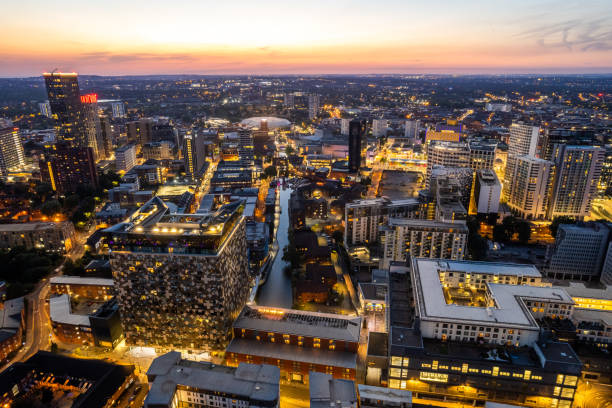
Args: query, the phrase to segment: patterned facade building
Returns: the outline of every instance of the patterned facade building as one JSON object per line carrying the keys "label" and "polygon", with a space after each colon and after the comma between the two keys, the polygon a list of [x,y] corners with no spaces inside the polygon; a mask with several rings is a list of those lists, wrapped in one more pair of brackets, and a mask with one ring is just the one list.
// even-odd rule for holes
{"label": "patterned facade building", "polygon": [[165,348],[170,347],[197,350],[223,350],[230,338],[232,323],[246,302],[249,291],[249,284],[245,224],[242,214],[242,202],[233,203],[223,207],[213,215],[187,214],[171,214],[163,201],[155,196],[127,221],[105,230],[111,251],[111,264],[127,344]]}

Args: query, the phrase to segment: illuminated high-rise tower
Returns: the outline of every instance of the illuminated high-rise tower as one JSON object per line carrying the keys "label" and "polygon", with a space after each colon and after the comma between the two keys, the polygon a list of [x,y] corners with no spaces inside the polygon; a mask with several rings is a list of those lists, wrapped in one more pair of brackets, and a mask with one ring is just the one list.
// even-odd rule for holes
{"label": "illuminated high-rise tower", "polygon": [[309,119],[314,120],[317,116],[319,111],[320,105],[320,96],[317,94],[310,94],[308,98]]}
{"label": "illuminated high-rise tower", "polygon": [[88,146],[92,148],[96,162],[106,157],[105,152],[101,124],[98,113],[97,94],[91,93],[92,94],[81,95],[84,128]]}
{"label": "illuminated high-rise tower", "polygon": [[198,178],[205,161],[205,147],[203,141],[203,133],[196,131],[188,131],[184,138],[183,145],[183,153],[185,165],[185,171],[187,175],[193,179]]}
{"label": "illuminated high-rise tower", "polygon": [[25,158],[23,146],[22,146],[19,134],[19,128],[12,126],[4,127],[0,126],[0,178],[4,178],[7,177],[9,171],[17,170],[25,166]]}
{"label": "illuminated high-rise tower", "polygon": [[109,118],[106,116],[101,116],[100,119],[103,149],[105,158],[111,158],[112,154],[114,142],[114,136],[112,131],[112,127]]}
{"label": "illuminated high-rise tower", "polygon": [[560,216],[567,216],[582,219],[590,215],[592,202],[597,193],[598,182],[601,176],[602,166],[605,156],[605,151],[602,147],[590,146],[580,146],[561,144],[554,144],[551,150],[551,160],[556,164],[556,180],[548,215],[550,219]]}
{"label": "illuminated high-rise tower", "polygon": [[55,129],[57,138],[68,142],[72,145],[82,147],[88,146],[87,138],[85,133],[82,106],[78,81],[78,77],[76,73],[68,73],[52,72],[43,74],[45,81],[49,102],[51,108],[52,116],[55,120]]}
{"label": "illuminated high-rise tower", "polygon": [[505,200],[509,202],[511,191],[515,187],[511,185],[516,181],[512,177],[515,176],[518,157],[523,156],[535,157],[536,154],[540,128],[537,126],[533,126],[520,122],[510,125],[510,134],[508,142],[508,155],[506,165],[503,187],[503,195]]}
{"label": "illuminated high-rise tower", "polygon": [[555,170],[555,166],[553,162],[548,161],[527,155],[515,157],[512,174],[505,173],[509,181],[510,179],[507,203],[512,212],[526,219],[541,219],[546,217],[553,189]]}

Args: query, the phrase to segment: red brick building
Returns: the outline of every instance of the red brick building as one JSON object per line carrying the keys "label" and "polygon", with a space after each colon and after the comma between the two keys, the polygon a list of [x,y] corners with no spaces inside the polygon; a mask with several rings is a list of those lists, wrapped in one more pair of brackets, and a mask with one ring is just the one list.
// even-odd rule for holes
{"label": "red brick building", "polygon": [[312,302],[319,303],[324,303],[328,300],[330,289],[330,287],[320,282],[306,280],[297,282],[296,287],[296,296],[298,301],[302,303]]}
{"label": "red brick building", "polygon": [[4,360],[13,352],[21,347],[23,339],[23,332],[25,325],[25,318],[24,297],[5,301],[0,301],[0,363]]}
{"label": "red brick building", "polygon": [[58,276],[50,278],[50,290],[51,294],[56,295],[67,294],[71,296],[77,296],[88,299],[105,301],[111,299],[114,295],[114,284],[112,279],[95,278],[74,276]]}
{"label": "red brick building", "polygon": [[308,383],[308,373],[312,371],[330,374],[336,378],[355,379],[357,351],[358,351],[362,318],[357,316],[349,316],[258,306],[246,306],[233,324],[233,339],[226,350],[226,363],[231,366],[236,366],[241,362],[277,365],[281,371],[281,378],[286,381]]}

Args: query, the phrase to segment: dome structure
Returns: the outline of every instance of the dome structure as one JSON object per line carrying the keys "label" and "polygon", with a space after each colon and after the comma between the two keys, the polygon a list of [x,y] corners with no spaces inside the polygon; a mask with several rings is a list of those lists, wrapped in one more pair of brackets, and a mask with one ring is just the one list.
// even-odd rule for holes
{"label": "dome structure", "polygon": [[247,118],[241,121],[241,124],[249,127],[256,128],[260,128],[263,120],[267,122],[268,129],[272,130],[278,128],[289,127],[292,123],[286,119],[275,117],[267,117],[263,116],[261,117],[253,117]]}

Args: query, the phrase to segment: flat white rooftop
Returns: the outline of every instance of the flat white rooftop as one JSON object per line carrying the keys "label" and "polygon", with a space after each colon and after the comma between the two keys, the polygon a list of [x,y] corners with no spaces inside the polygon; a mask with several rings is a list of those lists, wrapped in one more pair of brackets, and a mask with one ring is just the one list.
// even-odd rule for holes
{"label": "flat white rooftop", "polygon": [[612,312],[603,310],[575,308],[572,315],[572,320],[575,322],[601,322],[607,326],[612,326]]}
{"label": "flat white rooftop", "polygon": [[105,286],[111,287],[114,286],[114,281],[111,279],[97,278],[90,277],[68,276],[57,276],[50,279],[50,284],[80,285]]}
{"label": "flat white rooftop", "polygon": [[568,287],[560,286],[560,288],[563,288],[568,294],[574,298],[586,298],[591,299],[612,300],[612,285],[608,286],[604,289],[593,288],[589,288],[582,282],[570,282]]}
{"label": "flat white rooftop", "polygon": [[464,221],[449,222],[445,222],[433,220],[421,220],[417,219],[395,218],[390,218],[388,224],[390,226],[405,226],[415,228],[436,228],[455,229],[459,232],[463,232],[467,233],[468,229]]}
{"label": "flat white rooftop", "polygon": [[479,322],[490,325],[510,326],[528,329],[535,329],[539,327],[531,314],[520,299],[526,298],[541,299],[563,303],[573,304],[573,300],[566,292],[559,288],[522,285],[509,285],[488,283],[487,287],[495,303],[495,307],[476,307],[447,303],[440,278],[440,271],[458,271],[468,273],[480,273],[498,275],[514,275],[541,276],[535,267],[527,265],[486,262],[456,261],[446,261],[418,258],[413,260],[413,280],[416,290],[416,303],[421,320],[446,321],[450,320],[471,323]]}
{"label": "flat white rooftop", "polygon": [[[432,263],[436,263],[435,267],[440,271],[454,272],[473,273],[496,275],[520,276],[535,277],[541,277],[541,273],[534,265],[526,264],[518,264],[497,262],[464,261],[442,260],[428,260]],[[425,268],[430,268],[435,266],[433,265],[428,266],[423,263],[418,263]]]}
{"label": "flat white rooftop", "polygon": [[71,308],[70,299],[67,293],[62,295],[50,298],[49,305],[50,317],[51,321],[64,324],[80,326],[90,326],[89,316],[85,315],[73,314]]}

